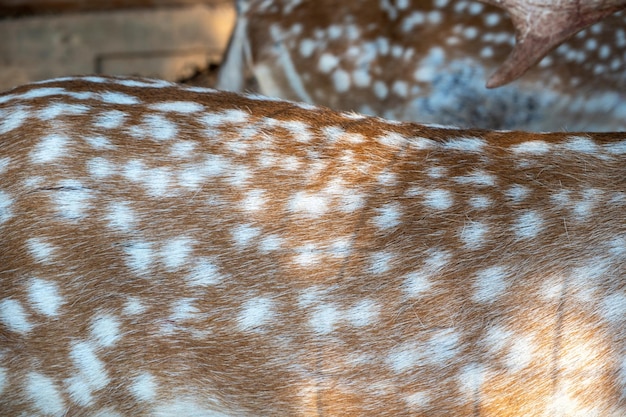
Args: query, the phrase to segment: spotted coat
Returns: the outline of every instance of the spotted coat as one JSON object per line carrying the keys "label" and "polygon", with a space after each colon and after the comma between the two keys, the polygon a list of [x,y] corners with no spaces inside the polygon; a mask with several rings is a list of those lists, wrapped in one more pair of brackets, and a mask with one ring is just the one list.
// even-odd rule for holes
{"label": "spotted coat", "polygon": [[457,129],[395,122],[301,104],[140,79],[84,77],[52,80],[17,88],[0,96],[0,414],[15,416],[506,416],[624,416],[626,412],[626,134],[535,133]]}

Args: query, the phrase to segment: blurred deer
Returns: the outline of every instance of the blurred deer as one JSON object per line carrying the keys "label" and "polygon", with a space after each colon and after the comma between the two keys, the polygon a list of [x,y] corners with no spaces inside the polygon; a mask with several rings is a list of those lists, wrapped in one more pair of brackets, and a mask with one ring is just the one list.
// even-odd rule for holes
{"label": "blurred deer", "polygon": [[[610,14],[624,8],[624,1],[496,1],[488,2],[502,5],[511,17],[502,9],[481,2],[436,0],[364,0],[338,3],[327,0],[298,2],[252,0],[239,2],[239,18],[219,79],[218,88],[235,91],[254,90],[263,94],[386,117],[391,119],[497,129],[610,131],[626,129],[626,17],[624,13]],[[545,55],[540,62],[517,81],[494,90],[485,90],[485,80],[490,76],[489,86],[501,86],[520,75]],[[599,22],[566,40],[577,31],[599,20]],[[254,84],[245,83],[252,77]]]}

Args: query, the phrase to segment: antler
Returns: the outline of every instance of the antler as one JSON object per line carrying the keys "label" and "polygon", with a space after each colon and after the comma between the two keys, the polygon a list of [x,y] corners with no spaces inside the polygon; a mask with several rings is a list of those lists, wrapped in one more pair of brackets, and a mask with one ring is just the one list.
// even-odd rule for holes
{"label": "antler", "polygon": [[487,83],[488,89],[504,85],[518,78],[547,54],[551,50],[579,31],[603,19],[609,15],[626,7],[626,0],[482,0],[483,2],[500,7],[509,13],[516,31],[516,44],[510,55],[497,71],[491,76]]}

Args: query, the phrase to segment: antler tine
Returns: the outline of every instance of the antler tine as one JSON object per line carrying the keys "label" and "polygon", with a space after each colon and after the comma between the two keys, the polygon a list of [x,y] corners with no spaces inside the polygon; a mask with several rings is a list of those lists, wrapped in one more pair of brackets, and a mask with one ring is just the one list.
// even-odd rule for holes
{"label": "antler tine", "polygon": [[626,0],[595,0],[591,1],[573,0],[481,0],[484,2],[504,9],[510,16],[516,31],[516,44],[511,53],[502,65],[489,79],[487,83],[487,88],[495,88],[511,82],[518,78],[539,61],[551,50],[579,31],[626,7]]}

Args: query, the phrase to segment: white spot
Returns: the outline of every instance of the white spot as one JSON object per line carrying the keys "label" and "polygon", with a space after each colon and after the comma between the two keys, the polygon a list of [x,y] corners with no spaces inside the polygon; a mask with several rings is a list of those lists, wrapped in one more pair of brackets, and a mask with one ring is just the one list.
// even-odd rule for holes
{"label": "white spot", "polygon": [[436,76],[437,72],[436,68],[429,66],[421,66],[414,72],[413,76],[416,81],[424,83],[431,83]]}
{"label": "white spot", "polygon": [[94,350],[94,346],[86,342],[76,342],[71,349],[69,355],[77,369],[79,370],[81,378],[86,383],[94,390],[102,389],[108,384],[109,380],[104,363],[98,358]]}
{"label": "white spot", "polygon": [[562,190],[559,190],[554,192],[550,195],[550,199],[552,203],[560,207],[564,207],[570,205],[571,201],[571,190],[567,190],[566,189]]}
{"label": "white spot", "polygon": [[507,272],[503,267],[495,266],[479,271],[476,275],[476,280],[474,285],[475,289],[473,300],[479,303],[490,303],[495,301],[506,289],[508,285],[507,278]]}
{"label": "white spot", "polygon": [[53,103],[43,108],[37,112],[37,117],[42,120],[51,120],[58,117],[62,115],[78,115],[86,113],[89,109],[89,107],[82,105],[71,104],[56,102],[58,103]]}
{"label": "white spot", "polygon": [[155,110],[165,112],[171,112],[184,114],[188,114],[203,111],[205,107],[198,103],[189,101],[171,101],[169,102],[160,102],[149,105],[149,108]]}
{"label": "white spot", "polygon": [[389,89],[386,84],[382,81],[378,80],[374,82],[373,89],[374,94],[379,100],[383,100],[386,99],[388,95]]}
{"label": "white spot", "polygon": [[377,214],[373,218],[373,222],[379,229],[384,230],[394,228],[401,224],[402,213],[400,207],[398,203],[389,203],[375,210]]}
{"label": "white spot", "polygon": [[530,190],[525,186],[517,184],[513,184],[510,188],[506,190],[505,194],[513,203],[518,203],[526,199],[530,192]]}
{"label": "white spot", "polygon": [[181,298],[183,299],[178,299],[173,302],[171,307],[172,313],[169,318],[173,321],[193,320],[198,318],[200,311],[194,304],[197,300],[193,298]]}
{"label": "white spot", "polygon": [[495,26],[499,24],[501,20],[501,17],[499,13],[489,13],[484,16],[484,22],[486,26],[490,27]]}
{"label": "white spot", "polygon": [[243,210],[252,212],[259,211],[263,206],[266,202],[266,198],[264,197],[265,191],[257,189],[253,189],[248,192],[245,197],[242,201],[241,204]]}
{"label": "white spot", "polygon": [[318,69],[323,73],[329,74],[338,64],[340,62],[338,57],[329,53],[325,53],[321,55],[318,64]]}
{"label": "white spot", "polygon": [[482,152],[484,148],[487,144],[483,139],[475,137],[462,137],[458,138],[451,139],[443,143],[443,148],[449,150],[459,151],[466,152]]}
{"label": "white spot", "polygon": [[28,320],[28,316],[25,310],[19,301],[11,299],[5,299],[0,302],[0,321],[10,330],[22,334],[29,332],[34,327]]}
{"label": "white spot", "polygon": [[129,180],[133,182],[139,182],[143,180],[147,176],[146,172],[146,168],[142,160],[133,159],[128,161],[124,167],[124,176]]}
{"label": "white spot", "polygon": [[496,181],[493,175],[488,173],[484,171],[477,170],[469,174],[461,176],[454,177],[454,181],[460,184],[468,184],[485,187],[490,186],[495,186]]}
{"label": "white spot", "polygon": [[327,303],[322,303],[314,307],[310,314],[309,324],[315,332],[322,335],[331,333],[334,329],[335,325],[339,320],[341,315],[339,310],[334,305]]}
{"label": "white spot", "polygon": [[488,208],[492,205],[492,202],[489,197],[481,195],[476,196],[472,197],[468,200],[469,205],[475,209],[480,210],[484,210]]}
{"label": "white spot", "polygon": [[260,228],[253,226],[249,224],[242,224],[232,229],[232,236],[235,244],[238,248],[242,248],[246,246],[250,245],[251,241],[261,234]]}
{"label": "white spot", "polygon": [[214,137],[215,131],[214,127],[219,127],[222,125],[231,125],[240,126],[246,123],[250,114],[242,110],[235,109],[231,109],[218,113],[207,113],[200,117],[199,117],[198,121],[204,124],[207,129],[206,131],[207,137],[211,138]]}
{"label": "white spot", "polygon": [[99,95],[100,99],[105,103],[126,105],[139,104],[140,100],[138,98],[119,92],[104,92]]}
{"label": "white spot", "polygon": [[166,268],[170,271],[174,271],[184,266],[187,262],[189,256],[192,251],[193,240],[187,237],[180,237],[171,239],[164,244],[161,250],[161,257]]}
{"label": "white spot", "polygon": [[7,385],[7,372],[5,368],[1,367],[0,368],[0,394],[2,394]]}
{"label": "white spot", "polygon": [[104,347],[112,347],[120,337],[120,322],[113,316],[108,314],[104,314],[96,317],[92,322],[91,331],[93,336],[96,340],[99,346]]}
{"label": "white spot", "polygon": [[13,203],[13,199],[4,191],[0,190],[0,224],[5,222],[9,220],[13,215],[11,208]]}
{"label": "white spot", "polygon": [[274,302],[270,299],[266,297],[257,297],[247,300],[244,304],[242,310],[237,318],[238,326],[242,331],[246,331],[259,328],[272,321],[274,314]]}
{"label": "white spot", "polygon": [[313,244],[305,244],[305,245],[298,247],[294,249],[294,262],[301,266],[306,267],[313,265],[315,263],[319,262],[319,249]]}
{"label": "white spot", "polygon": [[486,370],[484,365],[475,363],[470,363],[461,369],[458,376],[458,383],[460,387],[460,391],[468,398],[475,399],[481,392],[481,388],[486,378]]}
{"label": "white spot", "polygon": [[458,346],[460,337],[458,333],[452,329],[443,329],[434,332],[434,335],[429,340],[424,347],[426,355],[424,359],[426,363],[445,367],[451,359],[459,353],[460,347]]}
{"label": "white spot", "polygon": [[364,199],[363,195],[357,193],[351,192],[347,192],[341,196],[340,201],[339,210],[344,213],[352,213],[364,207]]}
{"label": "white spot", "polygon": [[588,137],[578,136],[570,136],[567,141],[563,144],[565,148],[571,151],[589,154],[596,154],[599,152],[599,148],[597,144],[592,140]]}
{"label": "white spot", "polygon": [[29,112],[25,108],[21,106],[16,106],[18,107],[4,112],[0,112],[0,135],[16,129],[23,125],[24,123],[30,116]]}
{"label": "white spot", "polygon": [[28,397],[32,402],[35,408],[45,415],[64,416],[66,412],[66,407],[62,396],[53,379],[38,372],[31,372],[26,375],[24,386],[24,390]]}
{"label": "white spot", "polygon": [[616,324],[623,323],[626,318],[626,294],[617,292],[606,296],[602,302],[602,313],[605,319],[611,323]]}
{"label": "white spot", "polygon": [[626,253],[626,236],[616,236],[607,242],[608,249],[611,256],[618,257],[623,257]]}
{"label": "white spot", "polygon": [[422,409],[430,406],[431,399],[429,393],[424,391],[420,391],[409,395],[405,397],[405,401],[411,409]]}
{"label": "white spot", "polygon": [[79,375],[75,375],[68,378],[64,381],[66,388],[66,390],[70,397],[73,402],[81,406],[86,407],[92,405],[93,401],[93,390],[90,386],[88,382],[84,380],[84,376],[80,374]]}
{"label": "white spot", "polygon": [[53,245],[38,238],[31,238],[26,241],[26,245],[31,255],[35,260],[37,262],[43,263],[47,263],[51,262],[54,255],[55,249]]}
{"label": "white spot", "polygon": [[307,289],[301,292],[298,296],[298,306],[301,308],[310,308],[315,305],[320,303],[325,293],[318,287],[313,287],[307,288]]}
{"label": "white spot", "polygon": [[[176,84],[164,80],[148,79],[141,80],[121,78],[113,81],[121,85],[131,87],[136,87],[159,88],[172,87]],[[108,79],[104,79],[103,83],[104,82],[112,82]],[[93,78],[92,76],[88,78]]]}
{"label": "white spot", "polygon": [[31,159],[33,163],[40,164],[51,162],[62,157],[68,156],[67,146],[69,141],[68,137],[56,134],[52,134],[42,138],[40,142],[33,149],[30,154]]}
{"label": "white spot", "polygon": [[129,296],[123,308],[123,313],[127,315],[132,315],[130,316],[142,314],[145,312],[146,308],[137,297]]}
{"label": "white spot", "polygon": [[399,148],[403,146],[407,143],[407,139],[403,136],[397,133],[390,132],[383,135],[377,137],[376,140],[383,145],[394,148]]}
{"label": "white spot", "polygon": [[404,290],[410,298],[416,298],[421,296],[430,290],[433,284],[429,279],[429,274],[424,271],[415,271],[406,275],[404,279]]}
{"label": "white spot", "polygon": [[506,328],[502,326],[493,326],[488,329],[484,338],[484,342],[487,346],[490,352],[495,355],[499,355],[509,344],[509,342],[514,338],[514,333]]}
{"label": "white spot", "polygon": [[443,16],[443,15],[440,11],[436,10],[431,10],[433,11],[428,12],[426,16],[429,23],[433,25],[438,25],[442,22]]}
{"label": "white spot", "polygon": [[409,86],[407,82],[403,80],[397,80],[393,83],[392,87],[392,91],[397,95],[401,97],[405,98],[408,96],[409,92]]}
{"label": "white spot", "polygon": [[120,128],[123,124],[127,116],[127,113],[117,110],[110,110],[97,115],[94,121],[94,125],[96,128],[107,129],[111,129]]}
{"label": "white spot", "polygon": [[102,157],[95,157],[90,159],[86,163],[87,169],[90,175],[96,179],[100,180],[112,175],[115,171],[113,163],[106,159]]}
{"label": "white spot", "polygon": [[22,98],[27,99],[31,99],[35,98],[46,97],[54,95],[66,95],[66,90],[62,88],[58,87],[48,87],[46,88],[41,88],[33,89],[21,95]]}
{"label": "white spot", "polygon": [[187,283],[192,286],[208,286],[217,284],[223,280],[224,278],[216,264],[207,259],[199,259],[186,277]]}
{"label": "white spot", "polygon": [[544,154],[550,151],[551,145],[545,141],[535,140],[520,143],[511,147],[511,150],[515,153],[524,153],[537,155]]}
{"label": "white spot", "polygon": [[445,210],[450,208],[453,204],[453,200],[451,192],[447,190],[443,189],[436,189],[434,190],[430,190],[425,192],[423,198],[424,198],[423,203],[428,207],[435,210]]}
{"label": "white spot", "polygon": [[82,218],[85,216],[85,212],[89,209],[91,205],[89,201],[92,197],[92,191],[88,188],[84,187],[78,180],[63,180],[58,184],[58,188],[53,194],[57,210],[60,216],[70,220],[77,220]]}
{"label": "white spot", "polygon": [[283,239],[279,236],[275,234],[271,234],[263,237],[259,244],[259,250],[266,253],[278,250],[282,247],[283,243]]}
{"label": "white spot", "polygon": [[317,47],[317,43],[314,40],[307,38],[301,40],[299,50],[301,56],[305,58],[309,58]]}
{"label": "white spot", "polygon": [[165,141],[174,138],[177,134],[178,130],[177,125],[172,122],[160,114],[149,114],[143,117],[143,122],[140,129],[142,135],[151,139],[159,141]]}
{"label": "white spot", "polygon": [[2,174],[6,172],[11,163],[11,158],[7,157],[2,157],[4,158],[0,158],[0,174]]}
{"label": "white spot", "polygon": [[459,339],[459,334],[452,329],[442,329],[431,332],[434,333],[426,343],[407,342],[392,349],[390,354],[387,356],[386,361],[393,371],[397,373],[407,372],[417,366],[431,365],[435,365],[443,368],[451,364],[451,360],[460,352]]}
{"label": "white spot", "polygon": [[529,210],[519,216],[514,225],[514,229],[517,239],[530,239],[535,237],[542,231],[543,227],[543,219],[535,211]]}
{"label": "white spot", "polygon": [[475,39],[478,35],[479,33],[477,28],[472,26],[468,27],[466,27],[463,31],[463,35],[466,39],[471,40]]}
{"label": "white spot", "polygon": [[489,58],[493,57],[495,53],[493,48],[489,46],[486,46],[482,48],[480,52],[480,56],[483,58]]}
{"label": "white spot", "polygon": [[412,13],[404,18],[401,24],[402,32],[410,32],[417,26],[423,25],[426,19],[425,14],[421,11],[413,11]]}
{"label": "white spot", "polygon": [[353,326],[360,327],[371,325],[377,320],[380,312],[380,306],[371,299],[365,299],[358,302],[347,311],[347,319]]}
{"label": "white spot", "polygon": [[512,337],[510,349],[505,360],[506,365],[511,371],[516,372],[528,367],[532,362],[535,349],[534,344],[531,337],[526,336]]}
{"label": "white spot", "polygon": [[162,167],[146,170],[142,179],[142,184],[146,187],[146,191],[150,196],[161,197],[166,195],[172,181],[172,174],[168,168]]}
{"label": "white spot", "polygon": [[[169,398],[166,400],[161,400],[151,405],[152,407],[149,413],[150,416],[159,417],[170,417],[174,416],[187,417],[232,417],[224,413],[215,411],[215,406],[209,405],[207,409],[207,404],[213,404],[213,401],[206,401],[206,404],[200,404],[193,399],[185,396],[174,396],[173,398]],[[121,416],[92,416],[95,417],[123,417]]]}
{"label": "white spot", "polygon": [[308,142],[314,137],[310,129],[310,125],[304,122],[295,120],[288,121],[282,121],[280,126],[286,129],[300,142]]}
{"label": "white spot", "polygon": [[626,140],[622,141],[618,141],[610,143],[603,145],[606,151],[612,154],[621,155],[626,154]]}
{"label": "white spot", "polygon": [[371,82],[371,75],[364,69],[355,69],[352,74],[352,78],[355,85],[356,86],[362,88],[370,86]]}
{"label": "white spot", "polygon": [[137,400],[147,402],[153,403],[156,398],[158,388],[154,377],[151,373],[144,372],[133,379],[130,388],[131,393]]}
{"label": "white spot", "polygon": [[600,190],[594,189],[586,189],[583,193],[582,199],[573,206],[573,212],[579,221],[583,221],[587,219],[593,212],[593,208],[598,204],[598,200],[602,193]]}
{"label": "white spot", "polygon": [[328,198],[321,194],[310,194],[301,190],[293,197],[289,203],[289,211],[299,213],[311,217],[318,217],[324,214],[328,211]]}
{"label": "white spot", "polygon": [[194,149],[196,148],[197,143],[187,140],[180,140],[172,144],[170,153],[172,157],[179,158],[189,158],[193,156]]}
{"label": "white spot", "polygon": [[464,226],[460,233],[460,237],[464,244],[468,249],[476,249],[484,245],[485,241],[485,237],[489,230],[488,226],[487,226],[481,222],[475,221],[468,221]]}
{"label": "white spot", "polygon": [[395,258],[394,254],[389,252],[383,251],[375,252],[370,256],[370,269],[371,273],[376,274],[382,274],[388,272],[392,267],[391,263]]}
{"label": "white spot", "polygon": [[387,186],[393,186],[397,184],[397,175],[393,172],[386,170],[383,171],[377,175],[377,181],[380,185]]}
{"label": "white spot", "polygon": [[350,75],[345,70],[338,68],[333,72],[332,77],[333,84],[336,92],[341,93],[347,92],[350,89],[351,83]]}
{"label": "white spot", "polygon": [[29,288],[28,292],[29,298],[35,309],[46,316],[57,316],[59,307],[65,303],[62,296],[60,296],[57,283],[36,278],[32,278],[29,284]]}
{"label": "white spot", "polygon": [[147,273],[152,268],[154,256],[154,252],[151,243],[144,241],[135,241],[127,243],[124,249],[126,256],[126,262],[129,268],[141,274]]}
{"label": "white spot", "polygon": [[130,232],[133,228],[136,222],[134,211],[132,209],[129,202],[123,201],[125,202],[114,202],[109,205],[108,212],[105,217],[108,223],[108,226],[114,229],[125,232]]}

